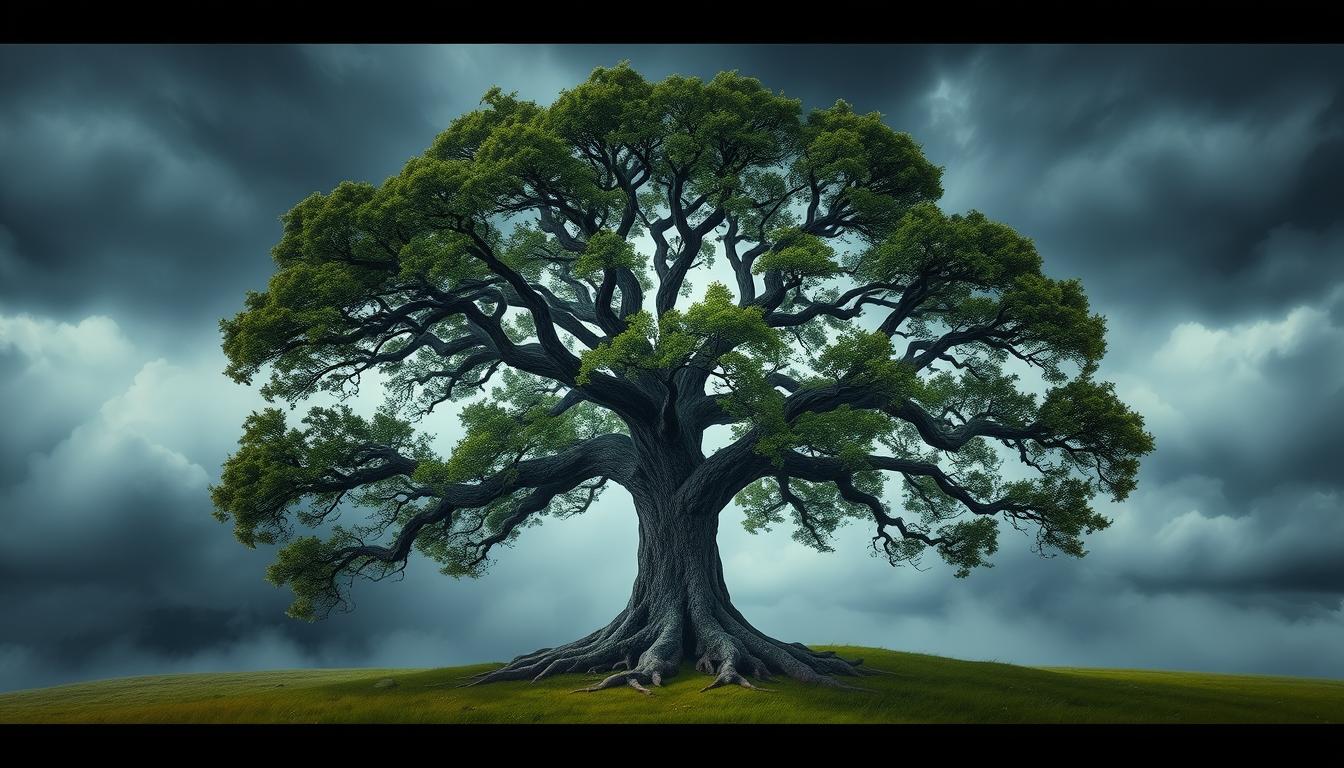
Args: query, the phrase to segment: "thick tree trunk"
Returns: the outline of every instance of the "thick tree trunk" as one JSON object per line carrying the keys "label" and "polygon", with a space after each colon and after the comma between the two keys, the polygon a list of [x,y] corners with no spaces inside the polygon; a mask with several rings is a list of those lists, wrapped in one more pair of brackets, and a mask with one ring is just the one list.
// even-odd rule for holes
{"label": "thick tree trunk", "polygon": [[784,643],[768,637],[750,625],[732,604],[724,579],[717,544],[718,514],[694,515],[687,510],[667,507],[655,502],[636,503],[639,519],[638,573],[628,605],[607,626],[573,643],[520,656],[499,670],[482,675],[475,683],[522,679],[539,680],[561,672],[603,673],[621,670],[582,690],[591,691],[626,684],[648,694],[647,685],[660,685],[663,679],[677,674],[684,660],[693,660],[697,670],[714,676],[707,689],[731,683],[755,688],[746,678],[769,679],[771,674],[780,674],[813,683],[846,687],[831,676],[864,674],[859,661],[845,661],[828,652],[815,652],[798,643]]}

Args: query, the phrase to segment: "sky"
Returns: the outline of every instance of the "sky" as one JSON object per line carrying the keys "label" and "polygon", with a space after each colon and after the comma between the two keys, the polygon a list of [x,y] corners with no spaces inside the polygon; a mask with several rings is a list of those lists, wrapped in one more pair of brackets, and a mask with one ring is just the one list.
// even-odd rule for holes
{"label": "sky", "polygon": [[[43,47],[0,45],[0,585],[0,691],[135,674],[313,667],[427,667],[500,660],[576,638],[604,624],[624,606],[635,572],[636,523],[628,496],[613,489],[585,515],[531,529],[479,580],[453,580],[416,555],[401,581],[355,584],[355,609],[309,625],[283,616],[291,595],[263,580],[273,550],[247,550],[212,516],[208,491],[260,395],[226,378],[217,321],[240,310],[245,291],[265,288],[281,214],[305,196],[348,179],[382,182],[494,85],[545,105],[597,67],[628,60],[649,80],[737,69],[813,109],[842,99],[914,136],[944,172],[944,211],[978,210],[1034,239],[1051,277],[1079,277],[1110,328],[1102,374],[1145,419],[1157,442],[1128,501],[1100,506],[1115,524],[1090,538],[1085,559],[1037,557],[1028,537],[1005,530],[993,566],[960,580],[932,557],[921,571],[869,557],[866,526],[842,528],[833,554],[804,549],[783,530],[749,536],[735,507],[724,512],[719,543],[733,601],[759,629],[787,641],[834,642],[1034,665],[1132,667],[1344,677],[1344,285],[1344,47],[693,46]],[[449,411],[430,429],[450,445],[456,426]],[[367,413],[379,400],[367,393],[355,405]]]}

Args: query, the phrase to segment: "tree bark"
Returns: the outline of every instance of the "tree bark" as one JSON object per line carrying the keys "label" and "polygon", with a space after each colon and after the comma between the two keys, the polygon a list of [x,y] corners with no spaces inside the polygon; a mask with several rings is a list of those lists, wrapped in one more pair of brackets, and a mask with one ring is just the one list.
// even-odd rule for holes
{"label": "tree bark", "polygon": [[732,683],[755,689],[748,677],[767,681],[774,673],[817,684],[848,688],[833,676],[865,674],[860,661],[846,661],[829,652],[815,652],[798,643],[785,643],[769,637],[752,626],[732,604],[724,578],[717,543],[718,515],[691,514],[691,510],[636,496],[639,523],[638,572],[628,604],[608,625],[572,643],[519,656],[502,668],[479,676],[473,684],[507,680],[540,680],[559,673],[578,672],[591,674],[615,672],[581,691],[628,685],[644,692],[679,672],[684,661],[693,661],[696,670],[714,677],[704,690]]}

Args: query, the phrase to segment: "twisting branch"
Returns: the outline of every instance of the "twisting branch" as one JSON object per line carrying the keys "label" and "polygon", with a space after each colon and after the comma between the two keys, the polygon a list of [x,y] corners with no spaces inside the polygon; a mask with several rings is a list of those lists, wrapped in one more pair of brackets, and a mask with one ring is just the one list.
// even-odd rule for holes
{"label": "twisting branch", "polygon": [[[862,313],[864,305],[890,305],[882,296],[888,293],[903,290],[903,286],[896,283],[878,283],[868,284],[848,290],[832,302],[817,302],[804,300],[805,309],[792,313],[770,312],[765,319],[770,326],[782,328],[801,325],[823,315],[846,320],[856,318]],[[844,306],[853,300],[853,305]]]}
{"label": "twisting branch", "polygon": [[[1041,515],[1030,505],[1007,497],[987,502],[980,500],[955,481],[938,464],[886,456],[869,455],[864,462],[874,469],[898,473],[908,478],[927,477],[933,480],[943,493],[959,502],[973,514],[985,516],[1006,513],[1019,519],[1042,522]],[[782,469],[791,477],[815,481],[839,482],[851,476],[853,472],[840,460],[824,457],[810,457],[794,452],[785,452]],[[887,524],[896,525],[893,518]]]}
{"label": "twisting branch", "polygon": [[826,552],[830,547],[825,538],[818,530],[814,519],[804,500],[792,492],[789,485],[789,476],[780,474],[776,476],[777,486],[782,500],[790,506],[797,512],[799,521],[807,530],[817,548]]}
{"label": "twisting branch", "polygon": [[[873,519],[873,548],[894,563],[913,561],[930,546],[964,575],[996,550],[997,517],[1039,524],[1038,546],[1082,556],[1081,535],[1108,525],[1088,502],[1104,486],[1118,499],[1133,489],[1138,457],[1153,448],[1138,416],[1118,402],[1111,384],[1091,380],[1104,349],[1104,318],[1090,314],[1079,283],[1047,278],[1030,241],[977,213],[947,216],[937,209],[941,174],[911,138],[841,103],[803,115],[800,104],[735,73],[650,83],[623,64],[541,106],[492,88],[480,109],[452,124],[383,185],[348,183],[304,199],[284,216],[275,276],[223,329],[230,376],[240,382],[268,369],[263,395],[296,403],[322,389],[348,395],[366,371],[383,371],[399,390],[369,418],[344,405],[311,408],[298,428],[276,407],[252,414],[212,496],[244,545],[284,543],[267,577],[295,591],[292,615],[307,618],[342,601],[343,580],[401,575],[414,548],[455,576],[479,575],[497,551],[546,514],[563,517],[587,510],[610,481],[629,490],[640,524],[640,572],[628,606],[609,625],[576,641],[518,657],[476,681],[539,679],[565,672],[603,673],[585,692],[627,686],[649,695],[688,660],[714,678],[705,690],[777,674],[844,688],[833,676],[863,674],[861,663],[774,640],[750,626],[729,600],[715,543],[721,512],[738,493],[752,530],[792,516],[797,540],[822,549],[847,516]],[[413,422],[444,401],[477,394],[494,382],[493,397],[461,404],[462,437],[446,457]],[[718,233],[738,291],[711,284],[704,299],[676,311],[693,271],[709,263]],[[1000,366],[1011,357],[1041,367],[1051,387],[1041,401],[1016,389]],[[998,477],[994,440],[1012,449],[1041,476],[1012,482]],[[903,480],[910,524],[879,496],[888,476]],[[733,441],[706,456],[709,428],[733,423]],[[351,504],[369,509],[362,523],[338,526],[333,518]],[[654,243],[646,263],[631,240],[641,229]],[[295,521],[327,535],[294,536]],[[1076,363],[1081,373],[1070,381],[1059,366]]]}
{"label": "twisting branch", "polygon": [[493,547],[508,540],[521,525],[536,513],[546,508],[556,496],[572,490],[592,478],[591,474],[570,478],[536,488],[515,505],[511,514],[500,523],[496,532],[478,541],[471,542],[469,546],[475,551],[475,556],[465,564],[467,569],[473,569],[485,561]]}
{"label": "twisting branch", "polygon": [[474,246],[469,250],[495,274],[503,277],[518,295],[532,315],[542,348],[553,360],[566,379],[572,380],[579,367],[579,362],[560,340],[557,334],[549,305],[543,297],[534,290],[524,277],[499,260],[490,246],[473,227],[467,227],[463,233],[469,236]]}

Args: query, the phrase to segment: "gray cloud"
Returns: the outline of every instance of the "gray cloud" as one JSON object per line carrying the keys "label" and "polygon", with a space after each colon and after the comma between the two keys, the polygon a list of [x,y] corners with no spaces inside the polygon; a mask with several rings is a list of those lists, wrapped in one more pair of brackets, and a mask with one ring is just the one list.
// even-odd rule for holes
{"label": "gray cloud", "polygon": [[1285,483],[1321,484],[1339,489],[1344,482],[1335,459],[1344,448],[1340,435],[1328,425],[1340,423],[1344,365],[1344,328],[1333,323],[1330,308],[1344,297],[1344,289],[1337,288],[1325,306],[1301,305],[1278,317],[1263,317],[1227,327],[1211,327],[1192,321],[1176,325],[1145,361],[1133,361],[1112,373],[1126,396],[1145,414],[1161,445],[1161,459],[1150,464],[1149,476],[1160,483],[1193,474],[1223,479],[1232,498],[1249,499]]}
{"label": "gray cloud", "polygon": [[[113,675],[253,666],[429,665],[514,656],[544,638],[556,643],[619,610],[634,574],[634,554],[613,566],[603,587],[570,578],[572,564],[554,553],[602,544],[617,550],[623,538],[633,540],[636,529],[618,500],[572,524],[542,528],[499,563],[484,590],[475,582],[450,582],[427,563],[415,562],[404,581],[361,584],[355,595],[357,610],[316,626],[293,621],[282,615],[290,597],[262,580],[273,551],[244,549],[212,515],[206,487],[235,440],[243,415],[262,404],[259,397],[221,377],[222,357],[214,350],[178,363],[146,358],[113,321],[99,317],[68,325],[0,315],[0,343],[20,363],[18,379],[53,400],[79,388],[58,355],[117,357],[126,376],[88,383],[87,406],[53,423],[39,421],[7,439],[27,453],[0,491],[0,520],[12,534],[0,541],[0,602],[9,617],[0,636],[0,690]],[[44,437],[73,418],[78,422],[56,441]],[[458,436],[447,419],[439,437],[450,444]],[[372,395],[354,401],[366,411],[377,403]],[[542,592],[533,588],[538,582],[557,585]]]}
{"label": "gray cloud", "polygon": [[[1010,222],[1038,240],[1056,272],[1089,277],[1092,294],[1106,304],[1142,304],[1165,323],[1182,315],[1225,321],[1251,311],[1278,310],[1321,297],[1324,290],[1344,277],[1340,259],[1312,258],[1313,244],[1272,238],[1285,230],[1319,240],[1338,220],[1344,135],[1338,116],[1342,84],[1333,74],[1344,59],[1344,51],[1330,48],[1221,47],[994,48],[943,74],[945,87],[967,106],[958,116],[973,135],[949,166],[949,188],[960,187],[953,197]],[[1286,268],[1292,260],[1311,264]]]}
{"label": "gray cloud", "polygon": [[424,149],[449,118],[473,108],[494,77],[512,70],[495,62],[511,58],[510,51],[483,47],[452,51],[396,46],[377,48],[242,46],[134,47],[7,47],[0,51],[0,160],[7,170],[0,182],[0,262],[0,302],[19,308],[64,313],[96,311],[147,320],[147,331],[162,323],[187,324],[196,331],[237,310],[244,289],[262,287],[270,271],[269,249],[279,235],[278,216],[312,191],[327,190],[348,177],[377,182],[399,171],[406,159]]}
{"label": "gray cloud", "polygon": [[[1116,524],[1092,539],[1088,558],[1043,560],[1028,553],[1029,541],[1007,530],[994,568],[957,582],[941,564],[895,570],[868,555],[864,526],[845,528],[834,555],[812,553],[781,532],[752,537],[726,512],[720,537],[729,584],[738,605],[763,630],[792,640],[846,642],[1020,663],[1137,666],[1344,676],[1344,533],[1338,425],[1344,422],[1344,111],[1344,52],[1337,48],[784,46],[338,47],[7,47],[0,54],[0,397],[7,405],[0,447],[0,582],[0,690],[133,673],[308,666],[425,666],[499,659],[576,637],[603,623],[623,605],[634,573],[636,529],[627,496],[613,490],[589,514],[529,531],[483,581],[452,581],[414,559],[403,581],[356,585],[356,610],[311,626],[283,618],[287,595],[262,580],[271,551],[243,549],[211,516],[207,490],[257,395],[224,380],[215,324],[267,279],[279,215],[308,193],[350,178],[381,181],[494,84],[544,102],[591,70],[627,58],[650,78],[738,69],[815,107],[843,98],[914,135],[946,170],[947,209],[977,208],[1035,238],[1051,274],[1081,277],[1113,331],[1104,373],[1147,418],[1159,441],[1130,500],[1105,508]],[[447,413],[429,427],[449,446],[456,427]]]}

